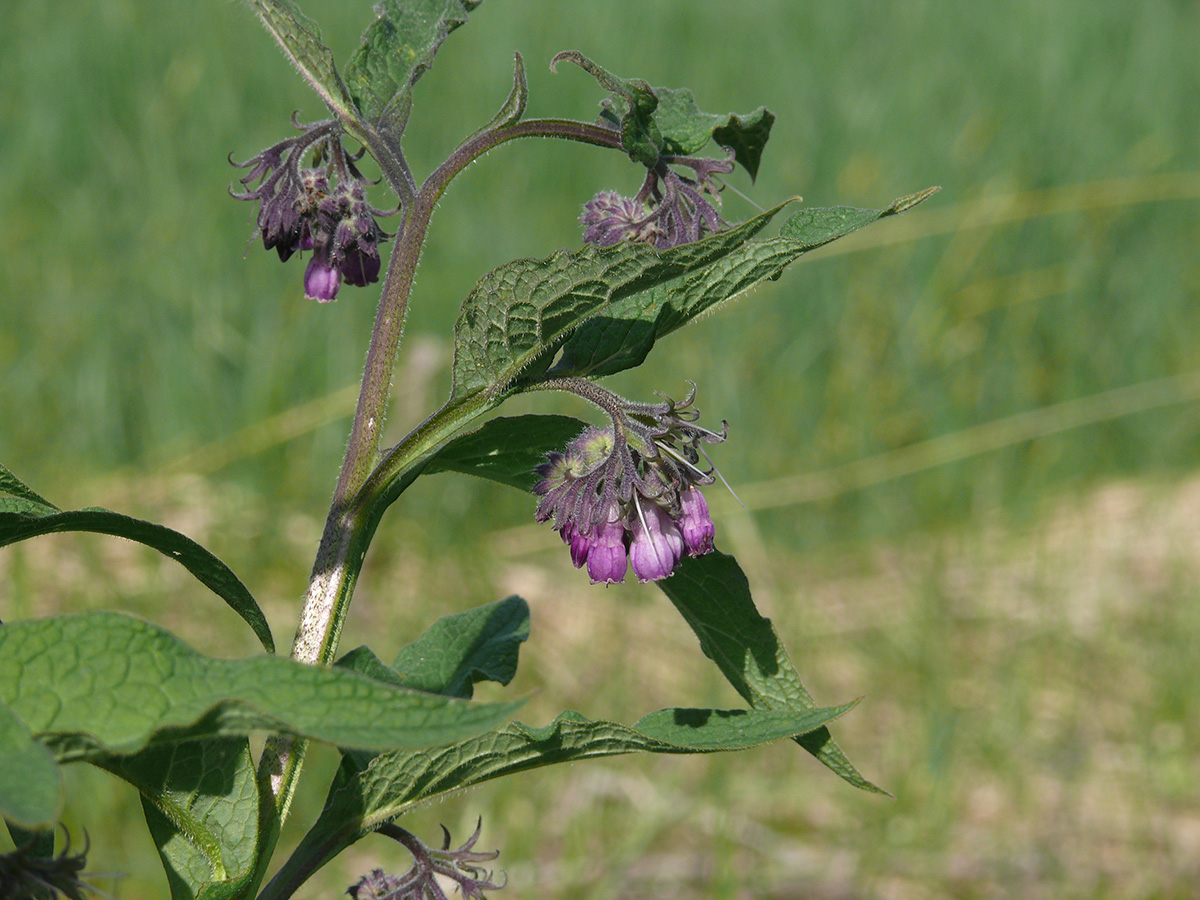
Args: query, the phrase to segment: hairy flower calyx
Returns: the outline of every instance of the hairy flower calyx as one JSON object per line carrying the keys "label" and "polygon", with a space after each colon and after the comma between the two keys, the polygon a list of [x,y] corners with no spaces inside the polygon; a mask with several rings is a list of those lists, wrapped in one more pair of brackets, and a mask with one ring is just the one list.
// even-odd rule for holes
{"label": "hairy flower calyx", "polygon": [[[648,167],[643,185],[634,198],[628,198],[611,191],[602,191],[586,204],[580,218],[586,242],[601,246],[610,246],[623,241],[650,243],[660,250],[699,240],[703,235],[719,232],[725,225],[716,208],[720,206],[719,186],[713,176],[732,172],[734,164],[734,151],[728,150],[725,160],[661,155],[653,167]],[[692,169],[691,177],[679,174],[671,166],[682,166]]]}
{"label": "hairy flower calyx", "polygon": [[[342,281],[361,287],[378,280],[381,264],[378,245],[389,237],[380,227],[375,217],[390,214],[370,206],[366,198],[366,182],[355,164],[365,150],[352,157],[342,146],[340,124],[331,120],[303,126],[293,118],[293,123],[302,133],[271,146],[244,163],[232,163],[251,170],[240,182],[246,186],[258,180],[258,187],[240,192],[230,190],[236,199],[260,202],[256,228],[266,249],[275,249],[284,262],[297,251],[313,251],[304,278],[306,297],[324,302],[335,299]],[[310,149],[313,154],[313,167],[302,168],[302,161]]]}
{"label": "hairy flower calyx", "polygon": [[553,521],[577,568],[586,565],[593,583],[622,582],[630,566],[640,581],[655,581],[671,575],[684,555],[698,556],[713,550],[714,526],[699,487],[714,483],[712,464],[701,465],[702,444],[724,442],[728,424],[718,434],[695,424],[699,413],[691,406],[696,388],[679,404],[669,399],[657,404],[633,403],[584,380],[562,379],[546,384],[579,393],[610,415],[611,426],[587,428],[561,452],[552,451],[535,471],[539,478],[533,492],[541,498],[534,517],[539,522]]}

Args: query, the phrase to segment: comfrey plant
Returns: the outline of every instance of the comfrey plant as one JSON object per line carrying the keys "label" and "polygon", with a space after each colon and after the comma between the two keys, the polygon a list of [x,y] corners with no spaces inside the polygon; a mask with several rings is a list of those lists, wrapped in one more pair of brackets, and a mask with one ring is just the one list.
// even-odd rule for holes
{"label": "comfrey plant", "polygon": [[[851,784],[873,791],[832,739],[826,725],[851,706],[819,707],[804,688],[769,621],[758,614],[738,562],[715,549],[717,535],[703,492],[717,476],[707,450],[726,440],[727,426],[700,425],[695,385],[681,401],[635,402],[614,395],[596,380],[640,364],[659,341],[703,312],[779,274],[804,253],[922,201],[932,188],[878,210],[799,208],[771,238],[761,234],[792,200],[736,223],[720,213],[723,178],[738,164],[754,178],[775,117],[764,108],[745,115],[703,113],[690,92],[619,78],[575,51],[556,56],[594,76],[605,94],[597,121],[525,118],[527,84],[519,55],[510,94],[496,114],[418,184],[402,149],[416,83],[450,33],[465,22],[480,0],[383,0],[357,51],[340,71],[311,21],[285,0],[250,0],[250,6],[331,113],[248,159],[234,197],[255,204],[257,236],[284,261],[305,256],[304,294],[332,302],[344,287],[374,284],[388,258],[358,406],[289,658],[276,655],[265,617],[248,588],[215,556],[177,531],[99,508],[62,510],[0,466],[0,544],[73,529],[136,540],[174,559],[244,620],[264,646],[263,655],[232,661],[202,656],[158,625],[113,612],[4,623],[0,631],[0,810],[18,849],[0,858],[0,895],[11,898],[90,894],[85,852],[54,851],[63,764],[84,762],[105,769],[137,788],[174,898],[283,900],[349,845],[375,832],[400,844],[379,844],[379,866],[348,888],[354,898],[441,898],[452,883],[464,897],[479,898],[505,884],[485,867],[497,854],[475,850],[479,829],[461,846],[432,848],[397,823],[408,808],[439,795],[530,768],[633,751],[679,754],[742,749],[775,739],[791,739]],[[529,606],[517,596],[441,619],[387,663],[365,646],[339,656],[339,638],[358,576],[384,512],[418,477],[437,472],[470,473],[534,494],[538,522],[551,522],[592,582],[655,581],[747,706],[737,710],[664,708],[631,725],[596,721],[571,710],[538,727],[510,721],[520,702],[472,703],[475,682],[510,682],[531,623]],[[452,387],[446,402],[393,447],[380,445],[394,363],[422,243],[437,202],[455,175],[499,144],[526,137],[563,138],[627,155],[637,193],[580,197],[583,245],[540,259],[516,259],[483,276],[463,302],[453,333]],[[266,877],[312,741],[328,742],[343,753],[324,808],[271,880]],[[519,393],[565,391],[601,410],[598,425],[556,415],[480,418]],[[397,201],[391,215],[369,204],[363,154],[371,156]],[[256,731],[271,735],[258,755],[248,739]],[[311,307],[310,315],[335,315],[337,307]]]}

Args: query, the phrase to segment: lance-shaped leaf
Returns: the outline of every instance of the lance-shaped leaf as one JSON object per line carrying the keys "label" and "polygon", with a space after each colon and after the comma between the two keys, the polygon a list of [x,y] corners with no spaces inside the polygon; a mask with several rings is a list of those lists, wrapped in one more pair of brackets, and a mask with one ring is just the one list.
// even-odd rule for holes
{"label": "lance-shaped leaf", "polygon": [[148,746],[265,731],[292,734],[345,747],[379,750],[444,744],[492,727],[507,718],[520,703],[478,704],[381,683],[344,669],[310,666],[270,655],[238,660],[222,660],[201,655],[159,627],[116,613],[92,613],[13,624],[0,628],[0,699],[62,762],[137,752]]}
{"label": "lance-shaped leaf", "polygon": [[27,500],[50,507],[52,504],[19,479],[8,469],[0,464],[0,494],[6,494],[21,499]]}
{"label": "lance-shaped leaf", "polygon": [[562,448],[581,433],[587,424],[572,417],[557,415],[523,415],[514,417],[502,417],[491,420],[478,429],[453,440],[438,452],[424,470],[424,474],[451,471],[478,476],[526,491],[532,491],[537,479],[533,471],[543,460],[548,451]]}
{"label": "lance-shaped leaf", "polygon": [[246,738],[223,738],[151,747],[128,757],[101,757],[91,761],[135,786],[140,791],[146,820],[166,873],[173,900],[231,900],[247,891],[256,877],[260,832],[260,806],[255,764]]}
{"label": "lance-shaped leaf", "polygon": [[936,187],[899,199],[884,209],[824,208],[803,209],[787,218],[777,237],[748,242],[702,268],[608,304],[603,312],[578,326],[562,346],[562,355],[550,373],[554,375],[602,376],[640,365],[656,341],[716,306],[766,281],[778,278],[785,268],[804,254],[834,241],[879,220],[910,208],[937,191]]}
{"label": "lance-shaped leaf", "polygon": [[58,814],[62,791],[61,773],[51,753],[35,739],[28,726],[4,704],[0,703],[0,780],[0,817],[30,828],[51,825]]}
{"label": "lance-shaped leaf", "polygon": [[364,32],[360,46],[348,62],[345,72],[346,85],[364,116],[398,138],[404,129],[411,107],[413,85],[430,67],[439,48],[450,32],[466,22],[470,13],[482,0],[383,0],[374,7],[378,18]]}
{"label": "lance-shaped leaf", "polygon": [[741,248],[781,210],[780,205],[726,231],[664,251],[637,242],[601,248],[589,245],[572,252],[560,251],[545,260],[520,259],[501,266],[484,276],[466,299],[456,325],[451,405],[485,391],[498,395],[525,369],[536,361],[547,366],[555,350],[587,319],[607,312],[618,301],[711,264]]}
{"label": "lance-shaped leaf", "polygon": [[63,511],[39,498],[25,487],[26,493],[18,493],[19,487],[0,485],[12,496],[0,498],[0,547],[23,540],[55,532],[83,531],[121,537],[146,545],[175,560],[229,605],[251,628],[266,650],[274,652],[273,638],[264,614],[245,586],[223,562],[195,541],[169,528],[100,508]]}
{"label": "lance-shaped leaf", "polygon": [[335,855],[380,824],[396,817],[414,804],[494,778],[554,764],[641,751],[666,754],[690,754],[743,749],[817,729],[854,706],[848,705],[830,709],[791,711],[691,709],[665,709],[649,714],[632,726],[591,720],[573,711],[562,712],[549,726],[534,728],[517,723],[438,750],[413,753],[390,753],[377,756],[364,771],[354,772],[343,766],[335,779],[321,815],[267,891],[268,896],[287,895],[286,887],[300,882]]}
{"label": "lance-shaped leaf", "polygon": [[700,151],[712,138],[719,145],[733,150],[735,158],[755,179],[775,116],[764,107],[743,115],[706,113],[698,109],[692,90],[652,87],[642,79],[622,79],[576,51],[565,51],[555,56],[551,64],[552,70],[559,61],[569,61],[589,72],[613,96],[605,101],[601,118],[619,129],[622,136],[622,147],[636,160],[651,168],[657,163],[660,155],[690,156]]}
{"label": "lance-shaped leaf", "polygon": [[303,14],[291,0],[249,0],[258,17],[300,73],[333,111],[344,121],[351,121],[356,117],[355,104],[337,71],[331,50],[323,44],[318,26]]}
{"label": "lance-shaped leaf", "polygon": [[[702,650],[718,667],[738,693],[757,710],[794,711],[817,708],[814,699],[804,686],[770,620],[761,616],[754,604],[746,577],[733,557],[716,551],[701,557],[685,558],[672,577],[658,582],[700,640]],[[796,737],[799,744],[846,781],[863,790],[886,793],[862,777],[833,740],[827,728],[822,727]]]}

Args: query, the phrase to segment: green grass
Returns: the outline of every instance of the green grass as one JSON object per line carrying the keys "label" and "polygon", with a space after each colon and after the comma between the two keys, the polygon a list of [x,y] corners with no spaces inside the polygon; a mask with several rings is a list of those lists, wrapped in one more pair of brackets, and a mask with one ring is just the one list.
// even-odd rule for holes
{"label": "green grass", "polygon": [[[987,4],[748,2],[487,2],[449,42],[420,86],[407,148],[419,174],[488,117],[506,94],[515,49],[530,67],[531,114],[591,116],[599,94],[582,72],[544,69],[553,52],[576,47],[620,74],[693,89],[705,109],[745,111],[764,103],[779,116],[758,184],[735,183],[762,205],[798,192],[810,203],[876,206],[933,183],[944,191],[921,208],[817,253],[782,278],[664,343],[643,369],[610,380],[627,395],[682,391],[695,379],[703,412],[732,426],[716,460],[750,508],[721,503],[718,540],[738,556],[820,700],[868,699],[838,726],[844,747],[896,800],[857,795],[784,745],[729,758],[618,760],[513,779],[415,813],[411,827],[432,838],[439,820],[463,835],[483,813],[485,844],[501,846],[515,896],[644,897],[1188,897],[1196,880],[1200,570],[1196,563],[1200,342],[1200,116],[1200,9],[1191,3],[1060,0]],[[247,247],[250,209],[228,198],[226,153],[243,159],[320,110],[242,5],[99,2],[69,13],[43,0],[18,0],[0,31],[0,460],[56,502],[162,517],[226,557],[263,601],[280,642],[287,643],[341,452],[374,304],[370,290],[347,290],[333,307],[303,302],[299,267]],[[441,614],[519,591],[534,605],[534,630],[515,689],[534,693],[526,719],[544,720],[565,706],[629,721],[657,705],[736,703],[655,591],[581,586],[551,534],[530,526],[528,497],[443,475],[418,485],[385,521],[347,629],[346,647],[370,639],[385,655]],[[450,188],[433,223],[397,378],[396,432],[420,419],[446,392],[449,326],[473,281],[494,264],[578,244],[578,207],[600,188],[634,189],[638,177],[617,154],[544,142],[494,151]],[[107,605],[161,620],[210,652],[251,653],[254,645],[172,566],[112,541],[52,537],[0,553],[0,619]],[[132,797],[103,776],[78,771],[97,799],[71,807],[69,823],[92,834],[96,869],[125,871],[117,897],[157,896],[164,890]],[[343,58],[368,16],[368,3],[306,2]],[[381,841],[356,846],[309,896],[333,895],[380,859]],[[514,402],[513,410],[586,412],[542,396]],[[729,195],[730,218],[752,208]],[[320,803],[316,785],[298,812]]]}

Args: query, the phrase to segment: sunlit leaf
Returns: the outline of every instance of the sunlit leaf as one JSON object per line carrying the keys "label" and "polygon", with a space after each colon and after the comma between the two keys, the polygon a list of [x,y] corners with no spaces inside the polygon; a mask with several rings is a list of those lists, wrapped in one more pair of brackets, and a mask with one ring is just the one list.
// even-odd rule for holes
{"label": "sunlit leaf", "polygon": [[444,744],[493,726],[507,718],[520,703],[478,704],[377,682],[345,669],[309,666],[268,654],[236,661],[205,657],[155,625],[113,613],[88,614],[9,624],[0,629],[0,700],[62,761],[138,752],[147,746],[263,731],[292,734],[345,747],[379,750]]}
{"label": "sunlit leaf", "polygon": [[514,773],[577,760],[637,752],[680,754],[738,750],[819,728],[851,708],[852,704],[835,708],[799,711],[667,709],[651,713],[632,726],[592,720],[569,710],[541,729],[515,723],[438,750],[380,755],[363,771],[340,770],[318,820],[277,877],[288,885],[306,877],[355,840],[416,804],[441,794]]}
{"label": "sunlit leaf", "polygon": [[129,539],[150,547],[178,562],[202,583],[228,604],[251,628],[266,650],[274,652],[274,644],[268,623],[256,601],[236,575],[219,559],[196,542],[169,528],[100,508],[88,508],[72,511],[62,511],[40,499],[28,499],[28,494],[0,497],[0,547],[23,540],[51,533],[76,531],[98,533]]}
{"label": "sunlit leaf", "polygon": [[[662,252],[642,243],[625,243],[603,249],[589,245],[572,252],[561,251],[544,260],[522,259],[503,265],[483,277],[465,300],[455,328],[452,404],[483,391],[498,393],[537,359],[548,365],[550,356],[587,318],[606,313],[612,305],[635,294],[642,295],[652,287],[706,267],[739,248],[769,223],[782,207],[776,207],[730,229]],[[537,375],[536,366],[525,376]]]}

